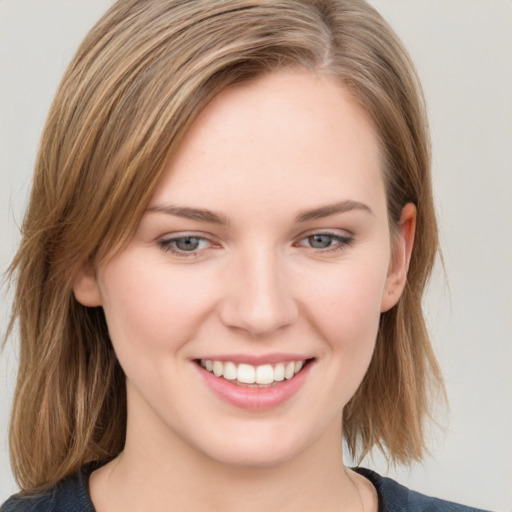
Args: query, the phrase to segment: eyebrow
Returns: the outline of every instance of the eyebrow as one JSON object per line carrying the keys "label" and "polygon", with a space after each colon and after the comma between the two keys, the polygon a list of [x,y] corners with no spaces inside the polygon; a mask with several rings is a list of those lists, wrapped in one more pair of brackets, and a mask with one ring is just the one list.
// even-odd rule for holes
{"label": "eyebrow", "polygon": [[[192,220],[226,226],[229,225],[229,219],[223,215],[207,209],[196,208],[167,205],[157,205],[146,208],[148,212],[162,213]],[[324,218],[354,210],[362,210],[374,214],[369,206],[362,202],[351,200],[346,200],[341,202],[325,205],[317,208],[306,210],[298,214],[295,219],[296,224]]]}
{"label": "eyebrow", "polygon": [[354,210],[360,210],[365,211],[373,215],[373,213],[370,207],[364,203],[352,200],[344,200],[346,201],[339,202],[308,210],[301,212],[295,219],[295,223],[302,223],[327,217],[343,213]]}
{"label": "eyebrow", "polygon": [[146,211],[151,212],[163,213],[196,221],[222,225],[229,225],[229,220],[224,215],[216,213],[210,210],[197,208],[183,207],[167,205],[156,205],[148,207]]}

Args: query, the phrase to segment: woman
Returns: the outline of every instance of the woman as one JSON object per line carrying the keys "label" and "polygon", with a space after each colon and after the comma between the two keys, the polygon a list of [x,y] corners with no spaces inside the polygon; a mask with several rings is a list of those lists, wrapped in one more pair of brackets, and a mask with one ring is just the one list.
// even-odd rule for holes
{"label": "woman", "polygon": [[21,341],[20,368],[12,420],[11,445],[14,470],[24,494],[9,501],[2,510],[219,510],[267,508],[285,510],[468,510],[461,506],[424,497],[370,471],[343,467],[342,431],[351,455],[362,456],[378,446],[396,463],[420,460],[425,450],[423,424],[429,412],[428,396],[443,386],[422,318],[421,296],[437,250],[437,230],[431,194],[428,134],[419,84],[408,56],[381,17],[363,1],[125,1],[116,3],[85,39],[60,86],[43,137],[21,246],[11,268],[17,282],[14,318],[19,322]]}

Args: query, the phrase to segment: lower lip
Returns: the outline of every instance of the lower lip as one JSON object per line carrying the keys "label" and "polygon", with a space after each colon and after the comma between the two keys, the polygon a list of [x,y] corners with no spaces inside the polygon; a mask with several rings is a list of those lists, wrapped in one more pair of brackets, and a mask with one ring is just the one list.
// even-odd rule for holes
{"label": "lower lip", "polygon": [[253,411],[263,411],[271,409],[284,403],[299,391],[303,384],[312,366],[312,361],[309,361],[300,372],[290,379],[275,383],[271,386],[259,388],[251,387],[246,387],[235,384],[221,377],[217,377],[200,366],[196,364],[197,369],[209,388],[219,397],[224,401],[238,408]]}

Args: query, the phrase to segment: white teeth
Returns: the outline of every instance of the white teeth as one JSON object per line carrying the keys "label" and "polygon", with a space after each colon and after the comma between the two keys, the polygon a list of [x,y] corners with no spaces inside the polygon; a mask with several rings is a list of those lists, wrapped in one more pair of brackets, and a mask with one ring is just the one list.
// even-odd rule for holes
{"label": "white teeth", "polygon": [[251,384],[255,383],[256,377],[256,371],[254,366],[246,364],[239,364],[237,372],[237,380],[242,383]]}
{"label": "white teeth", "polygon": [[271,384],[274,380],[274,368],[270,365],[265,365],[256,367],[256,379],[255,379],[258,384]]}
{"label": "white teeth", "polygon": [[284,380],[285,376],[285,367],[283,363],[278,363],[274,368],[274,380],[279,382]]}
{"label": "white teeth", "polygon": [[285,370],[285,377],[286,379],[290,379],[294,376],[295,364],[294,362],[291,362],[287,364]]}
{"label": "white teeth", "polygon": [[223,375],[223,370],[224,370],[223,366],[224,366],[222,362],[218,361],[214,361],[213,364],[213,371],[214,375],[218,377]]}
{"label": "white teeth", "polygon": [[231,362],[227,362],[224,364],[224,368],[223,377],[228,380],[236,380],[237,378],[237,368],[235,364]]}
{"label": "white teeth", "polygon": [[267,364],[256,367],[252,365],[243,363],[238,365],[232,362],[224,362],[216,360],[208,360],[202,359],[199,364],[208,371],[213,373],[217,377],[224,377],[226,380],[237,381],[244,384],[253,384],[268,385],[276,382],[280,382],[286,379],[290,379],[302,369],[304,365],[305,360],[292,361],[285,363],[278,363],[274,365]]}

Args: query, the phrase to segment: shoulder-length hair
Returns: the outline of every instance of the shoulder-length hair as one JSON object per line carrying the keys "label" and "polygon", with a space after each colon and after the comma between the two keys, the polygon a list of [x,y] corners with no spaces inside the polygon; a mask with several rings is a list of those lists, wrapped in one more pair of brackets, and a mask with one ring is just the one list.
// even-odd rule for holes
{"label": "shoulder-length hair", "polygon": [[374,125],[381,144],[391,232],[396,228],[403,206],[412,201],[417,207],[417,233],[405,291],[398,304],[382,315],[374,356],[361,386],[344,410],[343,432],[352,455],[361,457],[377,446],[393,461],[404,463],[421,458],[425,449],[423,426],[433,390],[443,391],[442,379],[429,340],[421,308],[421,298],[437,252],[438,236],[431,190],[429,134],[421,88],[410,58],[389,26],[373,8],[361,0],[118,0],[86,37],[65,74],[50,111],[37,159],[29,207],[23,224],[21,245],[9,270],[16,287],[10,331],[17,321],[21,340],[19,368],[10,432],[12,466],[18,483],[25,490],[52,484],[90,461],[107,462],[123,449],[126,425],[125,380],[110,341],[102,308],[86,308],[75,300],[72,288],[77,271],[94,257],[111,257],[130,239],[172,155],[201,109],[224,88],[287,67],[300,67],[335,78],[364,109]]}

